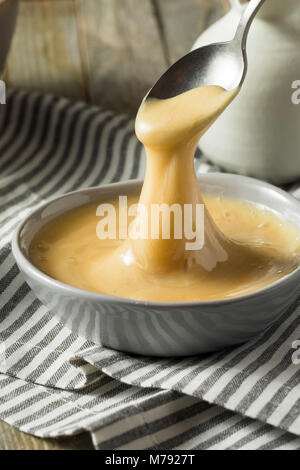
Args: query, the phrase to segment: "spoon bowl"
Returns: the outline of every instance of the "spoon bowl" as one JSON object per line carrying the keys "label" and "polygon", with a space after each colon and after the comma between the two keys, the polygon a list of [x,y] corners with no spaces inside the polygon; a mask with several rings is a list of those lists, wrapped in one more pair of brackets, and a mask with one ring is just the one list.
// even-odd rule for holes
{"label": "spoon bowl", "polygon": [[234,40],[229,42],[217,43],[202,47],[187,54],[170,67],[157,82],[147,95],[147,99],[150,98],[164,99],[171,98],[185,92],[198,87],[212,85],[219,86],[228,91],[238,88],[243,80],[246,68],[246,56],[240,48],[237,48]]}

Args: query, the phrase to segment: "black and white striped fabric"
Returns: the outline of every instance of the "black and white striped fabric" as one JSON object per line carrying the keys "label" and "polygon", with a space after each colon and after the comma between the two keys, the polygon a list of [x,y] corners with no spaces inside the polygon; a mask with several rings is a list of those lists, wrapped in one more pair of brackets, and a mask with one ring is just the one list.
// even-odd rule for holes
{"label": "black and white striped fabric", "polygon": [[[20,274],[11,254],[10,241],[15,227],[30,211],[52,196],[83,187],[144,176],[144,160],[142,148],[134,136],[133,121],[89,105],[38,93],[10,92],[7,104],[0,107],[0,362],[0,418],[23,431],[42,437],[55,437],[75,434],[85,430],[91,432],[96,449],[300,449],[300,365],[294,365],[292,344],[300,338],[300,307],[295,306],[284,314],[269,330],[245,345],[205,356],[181,359],[159,359],[132,356],[99,347],[76,336],[58,322],[34,296]],[[213,168],[200,158],[197,171],[206,172]],[[297,195],[298,185],[291,188]]]}

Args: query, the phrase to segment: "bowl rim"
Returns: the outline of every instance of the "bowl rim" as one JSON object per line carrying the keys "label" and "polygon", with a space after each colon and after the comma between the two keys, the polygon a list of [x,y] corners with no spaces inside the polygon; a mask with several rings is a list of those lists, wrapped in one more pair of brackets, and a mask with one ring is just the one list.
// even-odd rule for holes
{"label": "bowl rim", "polygon": [[[146,308],[158,308],[162,309],[192,307],[207,307],[229,305],[259,297],[266,294],[282,284],[288,283],[290,279],[300,274],[300,264],[295,270],[272,283],[256,291],[233,297],[218,299],[199,301],[186,301],[178,302],[174,301],[170,302],[138,300],[104,294],[83,289],[69,285],[61,281],[55,279],[38,269],[24,254],[20,246],[20,238],[21,232],[25,224],[40,211],[45,209],[50,204],[63,199],[71,197],[80,193],[87,193],[95,191],[103,192],[117,186],[130,187],[142,185],[143,181],[139,179],[132,179],[132,180],[110,183],[103,185],[84,188],[59,195],[51,198],[28,214],[19,224],[15,230],[11,243],[13,255],[21,271],[36,279],[41,283],[53,289],[57,289],[66,293],[83,297],[96,301],[108,303],[116,303],[129,306],[140,306]],[[227,179],[234,179],[249,185],[263,187],[272,191],[285,198],[288,202],[299,206],[300,212],[300,201],[285,191],[269,183],[255,178],[230,173],[226,173],[210,172],[212,173],[201,174],[197,176],[200,183],[210,179],[216,183],[216,179],[221,181]]]}

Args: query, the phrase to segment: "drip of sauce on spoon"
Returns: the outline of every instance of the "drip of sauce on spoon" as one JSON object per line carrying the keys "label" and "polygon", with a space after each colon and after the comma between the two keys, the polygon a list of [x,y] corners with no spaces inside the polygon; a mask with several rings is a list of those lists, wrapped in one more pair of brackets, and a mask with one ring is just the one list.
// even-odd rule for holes
{"label": "drip of sauce on spoon", "polygon": [[[207,86],[191,90],[172,98],[163,100],[155,99],[149,99],[143,102],[138,112],[136,122],[136,132],[137,136],[146,148],[147,162],[145,179],[140,198],[139,203],[147,208],[147,213],[141,211],[134,223],[144,227],[151,218],[151,208],[155,204],[166,204],[170,208],[175,204],[180,206],[183,213],[185,205],[191,205],[191,225],[196,230],[196,215],[197,205],[204,204],[194,169],[194,155],[197,143],[200,138],[235,97],[239,90],[227,91],[220,87],[214,86]],[[159,234],[157,239],[151,238],[149,222],[148,226],[149,233],[147,239],[131,239],[130,245],[134,260],[142,268],[153,273],[167,271],[180,268],[186,269],[196,264],[210,271],[219,263],[227,260],[231,243],[220,231],[216,226],[205,207],[204,222],[204,246],[198,250],[186,250],[188,241],[184,236],[180,239],[174,239],[174,217],[171,221],[171,239],[163,239],[162,223],[159,228]]]}

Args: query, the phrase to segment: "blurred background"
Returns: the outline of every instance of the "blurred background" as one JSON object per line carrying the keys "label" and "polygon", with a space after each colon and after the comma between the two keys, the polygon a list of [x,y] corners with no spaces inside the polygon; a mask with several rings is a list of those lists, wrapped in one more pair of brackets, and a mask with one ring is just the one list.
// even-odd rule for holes
{"label": "blurred background", "polygon": [[[229,9],[229,0],[47,0],[20,0],[19,11],[16,28],[6,66],[2,76],[8,86],[25,89],[38,90],[72,98],[93,102],[107,108],[134,115],[142,98],[153,83],[168,66],[189,50],[200,33]],[[0,15],[6,4],[13,4],[16,0],[0,0]]]}

